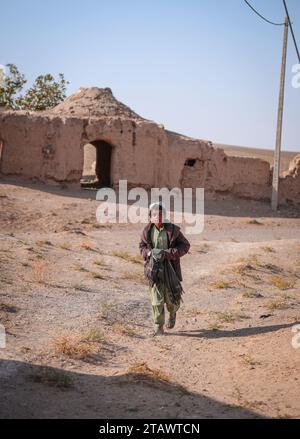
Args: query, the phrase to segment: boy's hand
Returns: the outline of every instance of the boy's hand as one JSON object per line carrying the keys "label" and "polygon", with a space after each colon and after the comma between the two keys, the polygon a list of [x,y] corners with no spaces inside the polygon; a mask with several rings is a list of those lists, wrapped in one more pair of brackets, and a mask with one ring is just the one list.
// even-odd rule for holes
{"label": "boy's hand", "polygon": [[178,252],[176,248],[169,248],[165,250],[164,249],[164,254],[166,259],[171,260],[177,259],[178,255]]}

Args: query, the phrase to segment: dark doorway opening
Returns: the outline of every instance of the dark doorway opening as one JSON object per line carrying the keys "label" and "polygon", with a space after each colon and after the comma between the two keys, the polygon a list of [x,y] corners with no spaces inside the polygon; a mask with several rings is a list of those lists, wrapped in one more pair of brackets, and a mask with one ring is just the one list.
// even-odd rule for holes
{"label": "dark doorway opening", "polygon": [[184,164],[186,166],[194,167],[193,166],[195,165],[196,161],[196,159],[187,159]]}
{"label": "dark doorway opening", "polygon": [[97,140],[85,145],[84,146],[84,164],[82,177],[81,182],[81,187],[86,188],[90,188],[111,187],[111,164],[112,146],[107,142],[103,140]]}

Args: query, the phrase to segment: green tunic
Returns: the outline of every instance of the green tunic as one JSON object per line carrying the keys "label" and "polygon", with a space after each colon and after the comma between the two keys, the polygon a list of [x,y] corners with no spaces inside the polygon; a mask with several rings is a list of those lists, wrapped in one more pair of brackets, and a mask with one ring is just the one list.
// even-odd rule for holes
{"label": "green tunic", "polygon": [[163,224],[161,227],[159,231],[155,225],[151,228],[151,237],[152,245],[156,248],[163,249],[167,249],[168,247],[168,236]]}
{"label": "green tunic", "polygon": [[[164,303],[166,303],[167,308],[170,314],[174,314],[178,310],[179,306],[176,306],[170,302],[167,287],[163,284],[155,284],[151,287],[149,287],[151,299],[152,311],[152,316],[155,324],[163,325],[165,322]],[[151,229],[151,239],[153,247],[161,249],[168,249],[168,236],[163,224],[159,231],[155,224]]]}

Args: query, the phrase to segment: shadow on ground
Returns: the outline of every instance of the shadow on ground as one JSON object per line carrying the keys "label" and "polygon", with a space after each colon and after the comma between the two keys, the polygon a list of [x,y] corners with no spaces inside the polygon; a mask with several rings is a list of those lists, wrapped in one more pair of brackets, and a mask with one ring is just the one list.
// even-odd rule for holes
{"label": "shadow on ground", "polygon": [[[260,418],[261,416],[253,411],[246,408],[226,404],[201,394],[189,393],[186,389],[158,378],[150,379],[139,373],[131,373],[115,376],[105,377],[100,375],[84,374],[64,371],[60,369],[45,367],[17,361],[0,360],[0,383],[1,389],[0,412],[0,418],[111,418],[139,418],[143,419],[164,418]],[[54,387],[58,384],[68,384],[67,388]],[[43,376],[42,382],[36,378]]]}
{"label": "shadow on ground", "polygon": [[205,338],[209,339],[222,338],[230,337],[228,338],[244,337],[262,334],[272,332],[291,327],[298,323],[293,321],[293,323],[274,325],[266,326],[250,327],[231,330],[211,329],[210,330],[204,329],[181,331],[173,332],[167,335],[191,337]]}
{"label": "shadow on ground", "polygon": [[[233,197],[227,194],[218,194],[216,200],[205,200],[205,215],[214,215],[227,217],[247,217],[258,218],[262,217],[279,218],[300,218],[300,206],[292,205],[284,205],[277,211],[272,211],[270,201],[258,201]],[[0,179],[0,183],[13,185],[61,196],[83,199],[89,199],[96,200],[97,189],[91,189],[87,190],[81,188],[79,183],[75,184],[48,185],[41,182],[34,182],[18,177],[11,178],[8,177]],[[150,204],[150,192],[148,195],[149,202],[146,207]],[[128,203],[133,204],[135,200]],[[115,192],[118,196],[118,191]]]}

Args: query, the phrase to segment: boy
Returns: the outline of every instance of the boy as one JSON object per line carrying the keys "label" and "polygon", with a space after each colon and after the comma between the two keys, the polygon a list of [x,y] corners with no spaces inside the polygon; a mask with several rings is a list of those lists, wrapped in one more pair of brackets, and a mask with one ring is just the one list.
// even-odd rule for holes
{"label": "boy", "polygon": [[[152,203],[149,208],[149,222],[145,227],[141,235],[141,239],[139,244],[140,252],[144,259],[144,269],[145,277],[149,279],[147,276],[151,254],[153,248],[162,250],[163,257],[170,261],[179,281],[182,281],[180,258],[187,253],[190,247],[190,243],[184,236],[180,230],[180,227],[166,220],[166,211],[164,207],[161,203]],[[175,326],[176,318],[176,314],[180,306],[180,301],[176,303],[170,299],[170,293],[165,283],[159,282],[160,283],[149,281],[149,290],[151,299],[152,311],[152,316],[154,323],[154,335],[164,335],[165,313],[164,302],[169,313],[169,319],[166,328],[171,329]]]}

